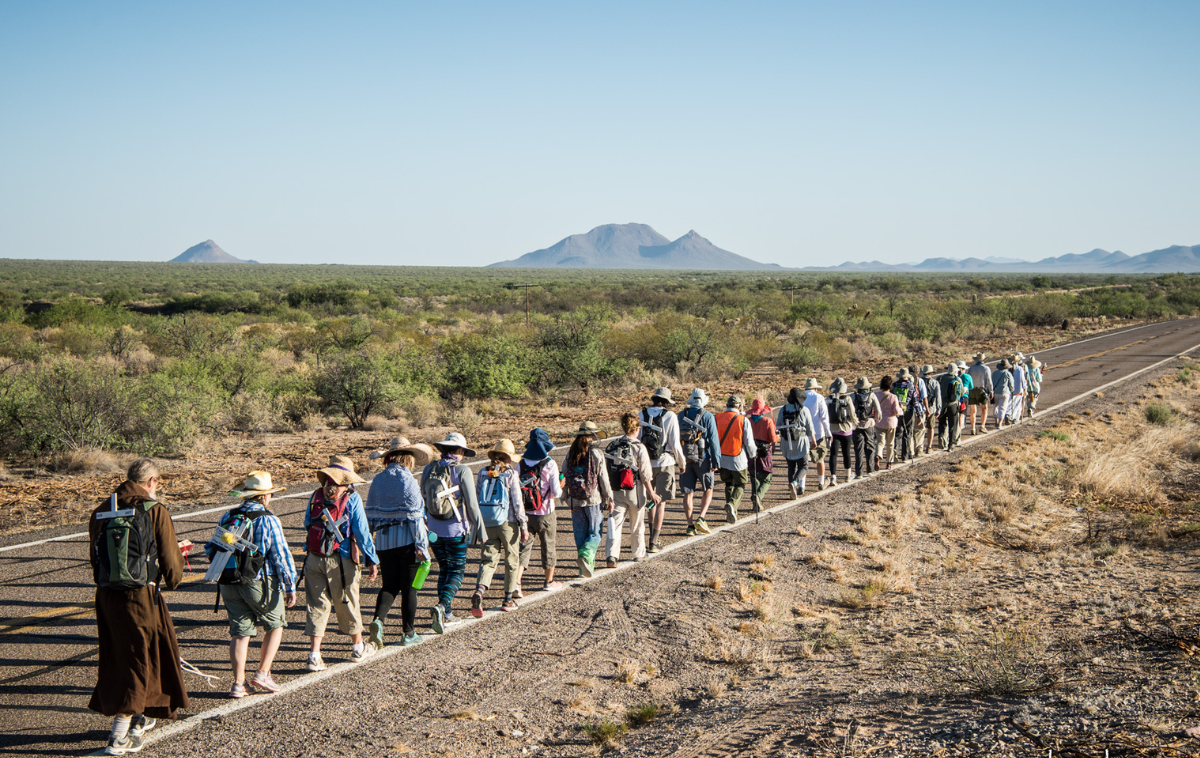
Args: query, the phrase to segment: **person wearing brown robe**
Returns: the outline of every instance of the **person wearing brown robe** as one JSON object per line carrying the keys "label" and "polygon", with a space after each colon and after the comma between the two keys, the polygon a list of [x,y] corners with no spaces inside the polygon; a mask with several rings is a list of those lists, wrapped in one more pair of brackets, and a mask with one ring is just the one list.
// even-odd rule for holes
{"label": "person wearing brown robe", "polygon": [[[189,701],[181,670],[179,647],[173,623],[162,595],[162,588],[173,589],[182,581],[183,558],[169,513],[161,503],[155,503],[159,472],[150,459],[139,459],[130,466],[127,480],[116,490],[118,509],[141,507],[147,502],[158,553],[159,576],[149,586],[130,590],[96,587],[95,603],[99,651],[98,680],[89,703],[90,709],[115,718],[107,754],[122,754],[140,749],[142,733],[153,726],[156,718],[174,719],[178,710],[188,706]],[[95,544],[102,523],[95,515],[111,507],[107,500],[93,512],[89,522],[89,545]]]}

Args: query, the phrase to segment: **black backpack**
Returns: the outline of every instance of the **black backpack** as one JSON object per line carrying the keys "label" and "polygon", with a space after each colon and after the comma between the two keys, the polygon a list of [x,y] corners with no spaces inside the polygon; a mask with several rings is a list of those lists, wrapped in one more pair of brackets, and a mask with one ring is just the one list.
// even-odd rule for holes
{"label": "black backpack", "polygon": [[843,425],[851,423],[853,419],[849,400],[843,395],[838,395],[831,404],[834,410],[832,415],[836,424]]}
{"label": "black backpack", "polygon": [[[798,429],[798,421],[801,411],[802,406],[793,406],[789,405],[785,407],[782,417],[783,425],[781,428],[783,439],[789,442],[797,442],[800,438],[800,433]],[[793,407],[794,411],[788,411],[786,407]]]}
{"label": "black backpack", "polygon": [[641,415],[645,418],[641,422],[641,435],[640,440],[646,448],[650,459],[653,462],[662,456],[665,448],[665,435],[663,427],[665,411],[661,411],[656,416],[652,417],[648,414],[648,410],[643,410]]}
{"label": "black backpack", "polygon": [[152,500],[125,509],[133,514],[117,517],[101,518],[96,538],[91,549],[94,581],[98,587],[129,590],[144,587],[158,580],[160,571],[158,562],[157,545],[149,511],[156,503]]}
{"label": "black backpack", "polygon": [[[217,581],[218,585],[250,585],[255,583],[258,574],[266,563],[266,556],[259,550],[252,551],[245,547],[238,547],[234,551]],[[245,512],[240,507],[229,512],[233,517],[225,528],[233,531],[241,524],[247,522],[252,523],[261,516],[266,515],[266,511]],[[242,534],[244,540],[251,541],[253,527],[249,526]]]}
{"label": "black backpack", "polygon": [[852,397],[854,404],[855,411],[858,417],[859,421],[864,421],[867,417],[869,405],[869,400],[868,396],[856,391]]}
{"label": "black backpack", "polygon": [[605,462],[610,484],[613,489],[624,491],[633,489],[636,484],[638,472],[636,468],[633,441],[624,435],[607,444],[605,451]]}
{"label": "black backpack", "polygon": [[[693,407],[685,410],[679,415],[681,438],[681,444],[686,461],[698,464],[702,462],[705,458],[707,447],[705,438],[704,429],[699,420],[704,412],[702,408]],[[694,417],[688,414],[695,410]]]}

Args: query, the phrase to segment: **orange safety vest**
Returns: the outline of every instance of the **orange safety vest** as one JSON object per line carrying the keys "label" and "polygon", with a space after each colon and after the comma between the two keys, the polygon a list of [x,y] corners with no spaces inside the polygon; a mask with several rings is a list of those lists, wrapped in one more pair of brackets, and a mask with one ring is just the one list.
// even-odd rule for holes
{"label": "orange safety vest", "polygon": [[742,452],[744,431],[743,414],[735,411],[725,411],[716,416],[719,435],[721,454],[727,456],[737,456]]}

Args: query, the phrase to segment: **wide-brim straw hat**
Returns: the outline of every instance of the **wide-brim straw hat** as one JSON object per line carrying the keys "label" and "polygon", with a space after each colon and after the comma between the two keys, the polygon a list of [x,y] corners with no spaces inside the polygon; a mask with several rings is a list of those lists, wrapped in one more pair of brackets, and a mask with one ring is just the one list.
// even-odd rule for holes
{"label": "wide-brim straw hat", "polygon": [[983,362],[988,356],[984,353],[980,352],[973,355],[973,360],[979,362]]}
{"label": "wide-brim straw hat", "polygon": [[1029,361],[1030,365],[1034,368],[1039,368],[1044,364],[1034,357],[1030,356]]}
{"label": "wide-brim straw hat", "polygon": [[329,465],[317,471],[318,481],[324,481],[323,476],[339,485],[346,485],[366,482],[356,473],[353,461],[347,457],[335,455],[330,457]]}
{"label": "wide-brim straw hat", "polygon": [[810,377],[806,381],[804,387],[805,391],[812,390],[818,390],[822,388],[818,380]]}
{"label": "wide-brim straw hat", "polygon": [[432,447],[424,443],[411,443],[407,437],[401,436],[392,439],[386,449],[374,451],[368,457],[373,460],[382,457],[386,457],[392,454],[408,454],[413,456],[415,460],[415,465],[424,466],[436,458],[436,453]]}
{"label": "wide-brim straw hat", "polygon": [[673,406],[674,402],[670,388],[666,387],[660,387],[655,390],[650,397],[651,400],[658,399],[662,400],[668,404]]}
{"label": "wide-brim straw hat", "polygon": [[583,421],[574,436],[578,437],[587,435],[592,436],[599,436],[599,428],[593,421]]}
{"label": "wide-brim straw hat", "polygon": [[514,443],[509,438],[501,438],[488,453],[489,457],[503,457],[511,464],[517,460],[517,456]]}
{"label": "wide-brim straw hat", "polygon": [[265,494],[283,491],[286,487],[274,487],[272,481],[271,474],[265,471],[257,470],[247,474],[241,487],[233,491],[229,495],[244,497],[252,497]]}
{"label": "wide-brim straw hat", "polygon": [[855,390],[868,390],[872,389],[872,384],[868,377],[862,375],[857,381],[855,385]]}
{"label": "wide-brim straw hat", "polygon": [[435,447],[444,452],[452,452],[453,449],[461,450],[463,455],[474,458],[477,454],[475,450],[468,447],[464,436],[460,433],[456,432],[452,432],[447,435],[445,439],[440,442],[434,443]]}

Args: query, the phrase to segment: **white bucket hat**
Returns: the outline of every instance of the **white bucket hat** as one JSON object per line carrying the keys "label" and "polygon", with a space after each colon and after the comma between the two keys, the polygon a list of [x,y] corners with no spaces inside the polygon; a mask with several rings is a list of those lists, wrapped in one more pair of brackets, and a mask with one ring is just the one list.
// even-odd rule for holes
{"label": "white bucket hat", "polygon": [[689,398],[689,404],[695,404],[702,408],[706,406],[711,400],[703,388],[694,388]]}
{"label": "white bucket hat", "polygon": [[476,457],[476,451],[468,447],[464,436],[456,431],[448,434],[444,440],[433,445],[444,452],[450,452],[454,449],[459,449],[466,457],[471,458]]}

